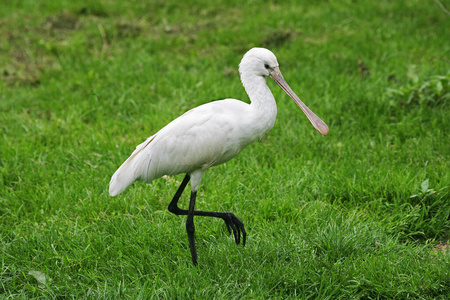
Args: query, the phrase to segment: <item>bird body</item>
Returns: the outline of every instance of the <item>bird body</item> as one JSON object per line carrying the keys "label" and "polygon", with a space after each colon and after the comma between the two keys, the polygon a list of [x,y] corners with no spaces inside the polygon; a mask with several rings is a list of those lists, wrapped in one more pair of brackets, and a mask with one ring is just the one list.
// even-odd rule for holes
{"label": "bird body", "polygon": [[123,191],[136,180],[149,182],[164,175],[171,175],[183,173],[190,173],[196,170],[205,170],[213,166],[226,162],[241,152],[245,146],[260,138],[273,127],[276,115],[276,110],[261,112],[253,109],[252,105],[233,99],[226,99],[207,103],[187,112],[167,125],[158,132],[136,147],[135,151],[131,155],[117,171],[113,176],[110,183],[110,195],[115,196]]}
{"label": "bird body", "polygon": [[[182,173],[187,174],[180,187],[169,206],[169,210],[176,214],[188,215],[187,228],[193,263],[197,265],[197,258],[193,233],[193,215],[198,215],[223,218],[229,231],[233,230],[237,244],[243,232],[243,244],[245,244],[245,232],[242,222],[230,213],[195,211],[194,207],[196,194],[205,171],[211,167],[226,162],[238,154],[249,144],[265,135],[274,125],[277,113],[276,102],[266,82],[266,77],[270,77],[300,106],[316,129],[326,136],[329,128],[314,114],[303,103],[289,87],[280,73],[275,55],[269,50],[262,48],[253,48],[245,54],[239,66],[239,70],[242,83],[251,101],[248,103],[233,99],[227,99],[215,101],[202,105],[188,111],[171,122],[138,146],[131,155],[119,168],[111,178],[109,192],[112,197],[122,192],[136,180],[149,182],[164,175],[172,175]],[[189,210],[182,210],[176,205],[188,181],[191,181],[191,199]]]}

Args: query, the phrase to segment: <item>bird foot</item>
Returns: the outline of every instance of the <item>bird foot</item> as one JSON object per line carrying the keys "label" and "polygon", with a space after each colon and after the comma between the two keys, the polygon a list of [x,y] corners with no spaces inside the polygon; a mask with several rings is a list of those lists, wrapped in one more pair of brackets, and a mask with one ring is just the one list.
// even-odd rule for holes
{"label": "bird foot", "polygon": [[246,238],[246,231],[245,231],[243,222],[236,217],[233,213],[225,213],[224,217],[223,215],[223,220],[224,220],[227,227],[227,229],[230,234],[233,232],[236,244],[240,243],[241,232],[242,234],[242,242],[243,246],[245,246]]}

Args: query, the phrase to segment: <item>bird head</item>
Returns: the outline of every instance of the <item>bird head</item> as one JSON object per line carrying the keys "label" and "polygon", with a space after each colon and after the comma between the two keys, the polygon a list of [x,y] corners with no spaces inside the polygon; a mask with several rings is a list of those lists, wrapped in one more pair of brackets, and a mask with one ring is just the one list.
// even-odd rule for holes
{"label": "bird head", "polygon": [[241,75],[244,72],[250,72],[255,75],[259,76],[263,76],[265,77],[270,76],[270,72],[275,68],[278,67],[277,57],[269,50],[264,48],[258,48],[256,47],[249,50],[243,57],[239,66],[239,71]]}
{"label": "bird head", "polygon": [[312,124],[319,132],[325,136],[328,134],[329,130],[327,125],[305,105],[289,86],[283,77],[279,68],[276,56],[269,50],[264,48],[252,48],[243,57],[239,66],[239,70],[241,77],[245,74],[248,74],[265,77],[269,77],[273,80],[293,99],[306,115]]}

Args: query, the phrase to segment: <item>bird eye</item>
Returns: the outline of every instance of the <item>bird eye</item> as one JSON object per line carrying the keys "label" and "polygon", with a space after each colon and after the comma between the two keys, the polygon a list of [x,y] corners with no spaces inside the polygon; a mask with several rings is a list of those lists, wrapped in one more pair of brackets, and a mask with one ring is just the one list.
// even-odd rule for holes
{"label": "bird eye", "polygon": [[264,66],[267,70],[268,69],[271,67],[266,63],[265,62]]}

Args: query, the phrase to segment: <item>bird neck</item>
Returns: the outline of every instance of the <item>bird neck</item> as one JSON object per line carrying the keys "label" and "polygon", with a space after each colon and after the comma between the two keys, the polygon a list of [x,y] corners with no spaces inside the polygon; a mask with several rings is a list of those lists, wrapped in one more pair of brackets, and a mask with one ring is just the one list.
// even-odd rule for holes
{"label": "bird neck", "polygon": [[267,85],[265,77],[257,75],[250,75],[243,73],[241,76],[241,80],[244,87],[251,101],[251,105],[264,110],[269,109],[275,109],[276,113],[276,105],[274,97],[272,93]]}
{"label": "bird neck", "polygon": [[250,106],[252,107],[253,117],[257,120],[256,124],[262,127],[261,130],[265,133],[273,127],[276,118],[277,110],[276,103],[273,95],[266,83],[266,78],[262,76],[251,74],[241,73],[241,80],[244,87],[248,95],[251,102]]}

